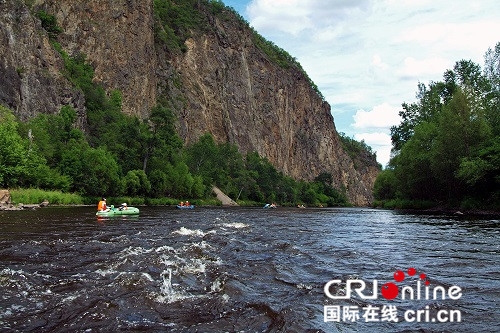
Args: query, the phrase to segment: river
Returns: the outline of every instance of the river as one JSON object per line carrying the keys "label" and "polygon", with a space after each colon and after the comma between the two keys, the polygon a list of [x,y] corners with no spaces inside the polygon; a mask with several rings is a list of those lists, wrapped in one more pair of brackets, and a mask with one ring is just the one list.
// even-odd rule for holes
{"label": "river", "polygon": [[[142,207],[140,216],[97,219],[93,208],[47,208],[34,211],[0,212],[0,332],[332,332],[499,332],[500,275],[499,258],[500,221],[459,217],[401,214],[391,211],[353,208],[323,209],[198,208],[189,211],[163,207]],[[338,298],[348,293],[347,280],[366,281],[366,296],[378,280],[377,292],[386,283],[392,282],[401,290],[405,285],[414,288],[428,280],[430,290],[438,286],[447,291],[456,286],[461,292],[453,298],[422,299],[402,299],[401,294],[390,301],[379,294],[377,299],[366,299],[353,292],[349,299],[331,299],[325,295],[324,286],[329,280],[342,280],[330,286],[329,293]],[[436,322],[438,312],[455,313],[454,322]],[[397,282],[393,276],[397,270],[406,274],[403,282]],[[346,309],[359,313],[357,317],[341,316]],[[412,276],[407,272],[411,267],[417,272]],[[416,314],[419,310],[423,313],[418,323]],[[394,316],[386,314],[392,308]]]}

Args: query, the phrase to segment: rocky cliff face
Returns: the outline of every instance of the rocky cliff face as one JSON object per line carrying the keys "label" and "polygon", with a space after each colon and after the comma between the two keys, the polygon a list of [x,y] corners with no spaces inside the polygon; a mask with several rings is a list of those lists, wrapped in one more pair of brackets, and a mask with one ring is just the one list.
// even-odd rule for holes
{"label": "rocky cliff face", "polygon": [[82,127],[85,117],[83,95],[74,89],[61,73],[64,67],[62,60],[50,44],[46,35],[41,27],[40,20],[33,16],[29,9],[21,1],[0,0],[0,103],[10,108],[20,119],[27,119],[39,113],[54,113],[59,111],[63,105],[72,105],[79,113],[80,124]]}
{"label": "rocky cliff face", "polygon": [[[204,12],[210,28],[202,31],[193,31],[185,43],[187,52],[168,53],[160,42],[155,42],[153,1],[56,0],[36,0],[33,7],[43,9],[57,17],[58,23],[64,30],[57,41],[71,54],[83,52],[95,69],[95,80],[100,82],[108,89],[122,90],[124,112],[145,118],[160,96],[169,99],[178,116],[178,130],[184,141],[189,144],[206,132],[212,133],[217,141],[236,143],[242,152],[256,151],[270,160],[278,169],[295,178],[312,180],[321,172],[332,173],[335,187],[345,189],[350,201],[358,205],[368,205],[372,199],[371,191],[378,169],[375,162],[356,167],[340,143],[330,111],[330,106],[317,95],[302,72],[292,67],[285,69],[272,62],[254,43],[251,30],[234,17],[222,19]],[[9,79],[9,83],[0,83],[0,102],[14,109],[23,119],[40,112],[57,112],[61,105],[71,103],[82,110],[81,98],[61,76],[61,60],[52,49],[37,20],[24,4],[8,5],[0,0],[2,45],[8,45],[8,49],[0,49],[1,74]],[[46,98],[35,103],[38,107],[33,107],[31,101],[42,95]],[[26,98],[24,91],[29,91],[31,98]],[[17,18],[16,11],[22,14]]]}
{"label": "rocky cliff face", "polygon": [[35,3],[49,13],[56,16],[58,24],[63,28],[64,32],[60,35],[58,40],[66,51],[70,54],[82,53],[86,55],[88,61],[94,68],[96,81],[102,83],[107,90],[117,89],[121,91],[123,96],[122,105],[124,114],[146,117],[156,102],[156,78],[155,73],[156,59],[153,29],[153,11],[152,0],[145,1],[139,0],[119,0],[113,1],[93,0],[89,1],[77,0],[39,0]]}
{"label": "rocky cliff face", "polygon": [[323,101],[311,87],[307,79],[300,70],[293,68],[285,69],[270,61],[264,53],[254,45],[253,33],[233,19],[221,19],[211,16],[210,20],[213,30],[196,35],[186,41],[187,51],[174,57],[172,64],[180,77],[183,95],[188,103],[178,109],[181,136],[188,143],[194,141],[209,130],[220,143],[228,141],[236,144],[242,152],[256,151],[270,160],[278,169],[297,179],[312,180],[322,172],[331,172],[336,188],[345,188],[350,201],[358,205],[368,205],[372,200],[373,183],[379,170],[376,162],[360,165],[355,169],[353,162],[342,147],[334,123],[329,104]]}

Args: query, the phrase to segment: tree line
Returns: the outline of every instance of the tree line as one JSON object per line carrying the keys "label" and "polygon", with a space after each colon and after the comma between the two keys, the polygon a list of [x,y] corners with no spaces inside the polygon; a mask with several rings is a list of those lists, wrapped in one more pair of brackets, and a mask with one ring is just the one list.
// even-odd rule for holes
{"label": "tree line", "polygon": [[[63,107],[58,115],[41,114],[27,122],[19,122],[8,108],[0,106],[0,187],[15,188],[21,187],[74,192],[88,197],[107,196],[135,196],[157,198],[165,197],[180,198],[210,198],[212,185],[216,185],[234,199],[256,203],[271,202],[293,205],[300,203],[312,205],[339,206],[348,204],[345,195],[331,186],[332,176],[327,173],[320,174],[313,182],[297,181],[276,170],[268,160],[253,152],[243,156],[234,145],[227,143],[216,143],[210,134],[205,134],[194,144],[185,147],[175,132],[174,119],[169,109],[159,106],[153,110],[149,119],[142,121],[135,117],[129,117],[117,112],[112,118],[111,122],[103,121],[98,135],[83,132],[75,127],[76,111],[70,106]],[[94,124],[89,116],[89,128]],[[114,111],[99,109],[102,113]]]}
{"label": "tree line", "polygon": [[500,119],[499,115],[500,97],[500,42],[493,49],[489,49],[485,55],[484,68],[469,60],[458,61],[453,68],[445,72],[442,81],[430,82],[427,86],[419,82],[416,103],[403,103],[400,113],[402,120],[400,124],[391,128],[392,148],[392,157],[387,168],[377,178],[374,190],[375,197],[380,200],[392,200],[397,199],[426,201],[451,207],[500,209]]}

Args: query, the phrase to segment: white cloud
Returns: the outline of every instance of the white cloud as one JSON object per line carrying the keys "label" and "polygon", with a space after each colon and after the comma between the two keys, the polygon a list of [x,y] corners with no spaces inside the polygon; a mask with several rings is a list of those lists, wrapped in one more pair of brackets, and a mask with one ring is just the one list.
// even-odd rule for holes
{"label": "white cloud", "polygon": [[381,57],[377,54],[375,54],[372,59],[372,65],[377,68],[385,71],[386,70],[387,70],[389,66],[385,63],[382,61]]}
{"label": "white cloud", "polygon": [[256,0],[251,2],[247,9],[248,12],[251,19],[251,23],[258,31],[268,31],[279,30],[286,33],[294,34],[294,35],[311,26],[309,15],[310,13],[307,2],[298,0]]}
{"label": "white cloud", "polygon": [[385,3],[389,5],[401,5],[407,8],[409,7],[407,6],[419,7],[431,4],[431,3],[436,0],[386,0]]}
{"label": "white cloud", "polygon": [[355,139],[359,141],[364,140],[367,144],[375,146],[383,146],[389,144],[390,146],[391,142],[391,136],[386,133],[381,132],[377,132],[375,133],[358,133],[355,135]]}
{"label": "white cloud", "polygon": [[414,26],[410,28],[405,29],[395,38],[395,42],[404,43],[417,43],[425,45],[431,45],[439,50],[448,49],[468,49],[477,48],[482,49],[498,41],[498,31],[500,31],[500,20],[476,20],[453,23],[431,23]]}
{"label": "white cloud", "polygon": [[316,32],[312,37],[315,41],[320,42],[329,42],[333,41],[339,37],[345,32],[344,27],[340,26],[330,25]]}
{"label": "white cloud", "polygon": [[392,106],[387,103],[383,103],[374,107],[371,111],[358,110],[353,117],[354,121],[353,127],[359,129],[388,129],[392,126],[400,123],[401,119],[398,113],[401,108]]}
{"label": "white cloud", "polygon": [[370,111],[358,110],[354,116],[353,115],[354,122],[351,126],[359,130],[364,130],[364,132],[355,134],[354,138],[359,141],[364,140],[377,154],[377,161],[385,166],[389,162],[392,145],[389,133],[389,128],[400,123],[401,119],[398,113],[401,108],[393,106],[386,102],[376,106]]}
{"label": "white cloud", "polygon": [[407,79],[412,79],[417,80],[422,77],[439,76],[443,74],[445,70],[453,66],[453,62],[449,60],[441,58],[430,58],[426,59],[418,60],[412,57],[408,57],[404,59],[403,65],[401,69],[397,71],[398,75],[402,78]]}
{"label": "white cloud", "polygon": [[320,0],[252,0],[247,7],[247,12],[252,26],[262,33],[273,34],[276,30],[290,34],[296,35],[305,30],[310,29],[314,30],[327,28],[317,37],[321,39],[327,39],[336,34],[335,26],[355,12],[364,11],[369,7],[371,1],[364,0],[337,1],[333,2]]}

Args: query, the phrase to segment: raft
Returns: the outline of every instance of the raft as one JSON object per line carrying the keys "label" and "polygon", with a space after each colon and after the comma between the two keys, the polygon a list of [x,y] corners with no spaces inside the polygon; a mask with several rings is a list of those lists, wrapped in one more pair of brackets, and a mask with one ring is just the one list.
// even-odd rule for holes
{"label": "raft", "polygon": [[273,209],[277,208],[277,207],[270,204],[267,204],[262,208],[267,209]]}
{"label": "raft", "polygon": [[114,208],[108,211],[99,211],[95,214],[98,216],[109,216],[128,215],[138,215],[139,213],[139,209],[134,207],[128,207],[128,209],[120,210],[116,208]]}
{"label": "raft", "polygon": [[179,209],[194,209],[195,207],[194,205],[184,206],[177,205],[176,207]]}

